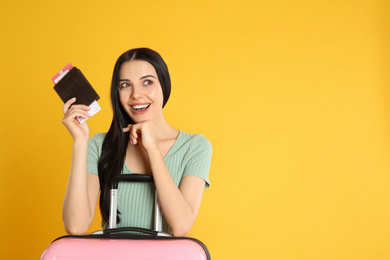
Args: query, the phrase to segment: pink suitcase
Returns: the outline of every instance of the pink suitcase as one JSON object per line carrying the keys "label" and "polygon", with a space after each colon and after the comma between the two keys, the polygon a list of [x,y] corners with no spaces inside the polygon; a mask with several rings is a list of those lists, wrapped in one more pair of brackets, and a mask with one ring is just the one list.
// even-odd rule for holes
{"label": "pink suitcase", "polygon": [[[156,202],[155,205],[155,224],[154,222],[155,230],[144,229],[140,228],[115,228],[116,224],[116,220],[117,206],[116,199],[118,187],[118,182],[122,181],[139,182],[153,182],[153,177],[149,175],[131,174],[117,176],[113,181],[111,187],[111,193],[109,225],[109,229],[88,235],[78,236],[74,236],[70,235],[61,237],[51,243],[41,256],[41,260],[60,260],[71,259],[75,260],[96,259],[102,260],[107,259],[155,260],[159,259],[192,260],[203,260],[210,259],[210,255],[208,250],[202,242],[194,238],[186,237],[173,237],[161,232],[161,224],[162,216]],[[133,231],[130,233],[123,231]]]}

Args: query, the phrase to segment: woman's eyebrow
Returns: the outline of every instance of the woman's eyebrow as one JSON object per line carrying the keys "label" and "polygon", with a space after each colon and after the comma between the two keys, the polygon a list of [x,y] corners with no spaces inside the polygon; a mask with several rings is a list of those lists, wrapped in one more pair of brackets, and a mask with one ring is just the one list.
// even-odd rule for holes
{"label": "woman's eyebrow", "polygon": [[149,77],[156,78],[152,75],[144,75],[146,76],[143,76],[139,79],[141,80]]}
{"label": "woman's eyebrow", "polygon": [[[146,76],[142,76],[140,79],[140,80],[150,77],[155,78],[155,76],[151,75],[144,75]],[[128,79],[119,79],[119,83],[121,81],[129,81],[130,83],[130,80]]]}

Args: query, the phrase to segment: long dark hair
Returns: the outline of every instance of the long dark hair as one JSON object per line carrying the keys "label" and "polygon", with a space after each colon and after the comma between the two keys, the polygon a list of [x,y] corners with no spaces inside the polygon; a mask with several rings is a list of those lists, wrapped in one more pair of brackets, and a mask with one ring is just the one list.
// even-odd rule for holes
{"label": "long dark hair", "polygon": [[[122,173],[123,166],[127,148],[129,141],[129,133],[124,133],[122,129],[128,125],[134,123],[122,107],[119,100],[119,77],[121,65],[125,62],[132,60],[142,60],[151,64],[155,69],[162,88],[164,100],[163,101],[163,108],[170,97],[171,83],[168,68],[161,56],[156,52],[147,48],[138,48],[127,51],[120,56],[116,62],[113,73],[111,85],[111,101],[113,112],[113,117],[111,125],[106,135],[102,145],[102,150],[98,164],[98,170],[101,193],[100,196],[100,211],[104,222],[108,223],[109,214],[110,192],[109,193],[111,178]],[[120,220],[118,213],[118,224]]]}

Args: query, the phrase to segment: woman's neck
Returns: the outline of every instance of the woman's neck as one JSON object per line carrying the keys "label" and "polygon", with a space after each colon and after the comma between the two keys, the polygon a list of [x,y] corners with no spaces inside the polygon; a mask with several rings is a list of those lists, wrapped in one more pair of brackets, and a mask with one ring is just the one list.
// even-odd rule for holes
{"label": "woman's neck", "polygon": [[161,115],[153,119],[154,136],[155,136],[157,140],[176,139],[177,135],[178,135],[179,131],[174,128],[170,125],[168,123],[165,119],[163,113],[161,113]]}

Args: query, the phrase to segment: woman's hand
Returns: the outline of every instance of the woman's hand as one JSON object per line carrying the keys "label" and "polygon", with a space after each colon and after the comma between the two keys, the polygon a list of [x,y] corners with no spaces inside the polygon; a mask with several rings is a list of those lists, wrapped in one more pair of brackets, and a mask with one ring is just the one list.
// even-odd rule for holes
{"label": "woman's hand", "polygon": [[154,133],[154,129],[152,121],[146,121],[141,123],[133,124],[129,124],[126,128],[122,128],[124,132],[129,132],[130,141],[132,145],[137,145],[135,144],[140,143],[145,150],[148,151],[151,149],[157,149],[157,142]]}
{"label": "woman's hand", "polygon": [[73,105],[77,98],[72,98],[66,102],[62,108],[64,115],[62,122],[68,130],[72,136],[75,141],[84,139],[84,140],[89,138],[89,128],[87,122],[79,123],[78,124],[77,117],[79,117],[87,120],[90,116],[88,112],[91,109],[85,105]]}

